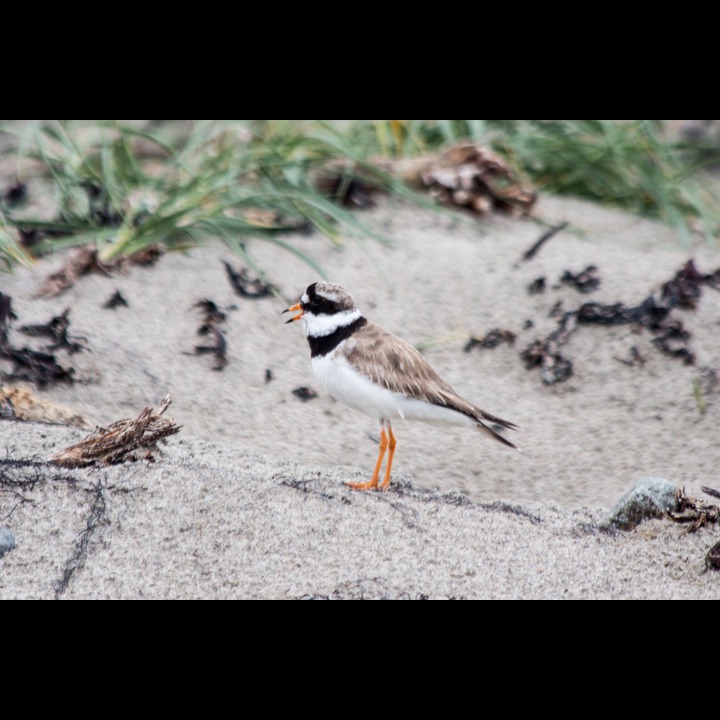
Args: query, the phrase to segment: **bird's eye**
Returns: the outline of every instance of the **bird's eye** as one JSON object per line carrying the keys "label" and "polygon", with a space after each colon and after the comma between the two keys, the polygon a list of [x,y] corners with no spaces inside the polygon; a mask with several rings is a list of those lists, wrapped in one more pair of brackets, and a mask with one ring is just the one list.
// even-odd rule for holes
{"label": "bird's eye", "polygon": [[311,305],[314,307],[320,307],[326,301],[323,297],[315,295],[311,300]]}

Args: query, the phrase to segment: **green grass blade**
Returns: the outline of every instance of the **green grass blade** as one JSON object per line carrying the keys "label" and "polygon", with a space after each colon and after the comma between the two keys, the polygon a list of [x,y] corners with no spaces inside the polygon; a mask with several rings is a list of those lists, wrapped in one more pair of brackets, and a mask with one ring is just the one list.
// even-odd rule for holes
{"label": "green grass blade", "polygon": [[0,226],[0,266],[3,270],[8,271],[18,264],[28,267],[32,265],[32,259],[4,227]]}

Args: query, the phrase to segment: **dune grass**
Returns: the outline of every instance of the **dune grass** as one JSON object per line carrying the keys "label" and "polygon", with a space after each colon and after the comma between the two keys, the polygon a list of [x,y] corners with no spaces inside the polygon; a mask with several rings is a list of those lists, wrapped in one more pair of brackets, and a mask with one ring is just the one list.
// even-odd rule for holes
{"label": "dune grass", "polygon": [[373,128],[378,150],[389,156],[403,156],[430,151],[451,142],[467,138],[489,145],[505,156],[518,171],[528,177],[540,192],[581,197],[622,208],[631,212],[658,218],[669,224],[684,239],[697,230],[709,239],[717,239],[720,228],[720,201],[708,187],[702,169],[720,163],[720,147],[703,147],[700,143],[671,138],[664,120],[409,120],[405,121],[376,121]]}
{"label": "dune grass", "polygon": [[700,171],[709,163],[717,162],[720,157],[718,150],[702,159],[690,144],[670,139],[664,122],[659,120],[555,120],[551,121],[507,121],[498,144],[523,165],[541,191],[582,197],[619,207],[634,213],[656,217],[667,223],[684,239],[696,228],[708,238],[716,238],[720,227],[720,205],[717,198],[709,191]]}
{"label": "dune grass", "polygon": [[317,191],[309,180],[312,170],[339,155],[338,150],[317,136],[293,132],[279,124],[242,121],[194,121],[191,133],[176,146],[169,145],[156,134],[138,130],[119,121],[37,121],[22,134],[19,151],[30,172],[48,177],[56,203],[56,215],[50,222],[19,212],[4,212],[5,228],[0,252],[9,265],[23,257],[20,247],[10,239],[10,226],[34,238],[32,252],[38,255],[90,243],[97,245],[101,260],[108,261],[154,246],[173,249],[199,244],[209,237],[220,238],[259,272],[242,239],[254,236],[283,247],[323,275],[322,269],[306,254],[283,238],[284,232],[312,227],[324,233],[331,242],[339,243],[342,234],[362,243],[384,240],[354,215]]}
{"label": "dune grass", "polygon": [[[365,225],[359,216],[333,201],[312,182],[313,174],[330,162],[347,169],[347,183],[358,164],[375,185],[388,192],[413,196],[409,190],[370,161],[374,157],[396,158],[428,153],[462,138],[493,146],[541,191],[580,196],[665,220],[684,238],[695,231],[716,239],[720,222],[720,207],[698,173],[706,162],[717,161],[717,152],[700,160],[689,145],[669,139],[663,120],[409,120],[347,121],[193,120],[189,133],[171,139],[153,127],[112,120],[72,121],[33,121],[19,130],[16,125],[4,130],[18,133],[20,164],[27,177],[42,176],[55,200],[55,215],[48,221],[17,208],[0,205],[0,268],[30,262],[30,257],[92,242],[106,261],[153,246],[174,249],[198,244],[210,237],[220,238],[262,276],[265,271],[253,262],[244,239],[253,237],[277,244],[324,275],[323,271],[286,233],[312,227],[337,244],[346,236],[361,244],[371,256],[369,241],[383,241],[382,236]],[[17,242],[18,232],[35,240],[28,249]]]}
{"label": "dune grass", "polygon": [[0,213],[0,269],[7,271],[11,270],[13,266],[19,264],[27,266],[31,265],[32,261],[31,257],[26,253],[5,227],[3,227],[3,219]]}

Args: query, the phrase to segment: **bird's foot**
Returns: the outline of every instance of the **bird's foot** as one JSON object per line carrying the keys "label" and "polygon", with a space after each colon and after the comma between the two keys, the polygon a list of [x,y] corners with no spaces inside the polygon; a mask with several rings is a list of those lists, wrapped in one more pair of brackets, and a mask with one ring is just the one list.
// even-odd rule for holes
{"label": "bird's foot", "polygon": [[367,483],[352,483],[346,482],[344,484],[352,489],[357,490],[365,491],[370,490],[379,490],[378,482],[376,478]]}

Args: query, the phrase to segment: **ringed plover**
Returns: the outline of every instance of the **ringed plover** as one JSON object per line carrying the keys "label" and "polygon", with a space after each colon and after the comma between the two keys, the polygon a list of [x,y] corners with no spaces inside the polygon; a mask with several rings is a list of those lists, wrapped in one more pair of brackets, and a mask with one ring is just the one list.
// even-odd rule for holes
{"label": "ringed plover", "polygon": [[[340,285],[322,281],[309,286],[298,303],[282,312],[300,312],[286,322],[304,321],[314,372],[322,387],[335,399],[378,419],[380,427],[380,447],[377,461],[371,480],[366,483],[346,483],[357,490],[387,489],[397,442],[391,424],[395,419],[414,420],[437,424],[473,426],[494,439],[512,448],[517,447],[493,429],[490,424],[516,430],[515,424],[489,414],[458,395],[414,347],[364,317],[350,294]],[[388,459],[383,481],[379,485],[379,475],[386,450]]]}

